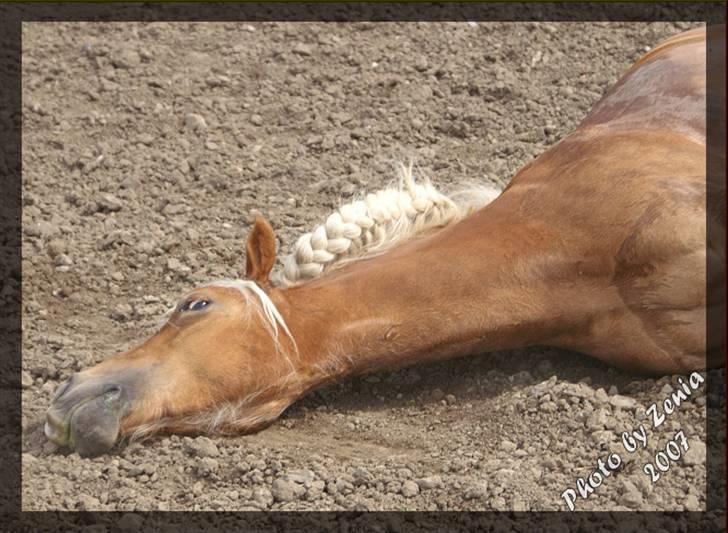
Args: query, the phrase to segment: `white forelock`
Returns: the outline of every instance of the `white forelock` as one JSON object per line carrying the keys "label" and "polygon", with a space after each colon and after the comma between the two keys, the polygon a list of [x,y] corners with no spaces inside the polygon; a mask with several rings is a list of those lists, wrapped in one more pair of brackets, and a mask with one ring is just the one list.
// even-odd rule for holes
{"label": "white forelock", "polygon": [[268,295],[258,284],[251,280],[235,279],[222,279],[206,283],[204,286],[213,286],[236,289],[245,297],[249,299],[253,295],[257,300],[260,305],[256,307],[264,320],[265,325],[269,330],[274,341],[277,351],[285,355],[292,370],[293,365],[280,344],[279,333],[279,325],[291,341],[297,353],[297,349],[296,342],[282,316]]}

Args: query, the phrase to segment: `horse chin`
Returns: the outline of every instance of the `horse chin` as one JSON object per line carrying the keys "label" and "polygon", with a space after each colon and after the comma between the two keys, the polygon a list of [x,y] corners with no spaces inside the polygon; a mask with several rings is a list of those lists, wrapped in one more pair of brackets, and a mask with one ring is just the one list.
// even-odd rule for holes
{"label": "horse chin", "polygon": [[105,394],[85,403],[75,410],[70,420],[69,444],[81,457],[94,457],[107,452],[113,447],[119,437],[121,422],[120,411]]}

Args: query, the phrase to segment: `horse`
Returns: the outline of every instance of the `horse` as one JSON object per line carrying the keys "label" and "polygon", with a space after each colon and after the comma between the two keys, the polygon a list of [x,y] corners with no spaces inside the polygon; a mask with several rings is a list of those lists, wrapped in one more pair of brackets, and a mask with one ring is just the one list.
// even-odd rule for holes
{"label": "horse", "polygon": [[88,457],[108,452],[121,438],[138,439],[157,433],[232,435],[257,431],[272,423],[288,406],[314,389],[347,377],[477,353],[539,345],[576,351],[634,373],[673,374],[714,368],[722,363],[706,340],[706,289],[725,291],[723,278],[707,279],[706,256],[719,253],[720,242],[706,241],[706,30],[695,29],[667,39],[638,60],[595,106],[577,128],[519,171],[500,195],[484,190],[459,203],[427,183],[416,183],[406,167],[401,188],[373,194],[342,207],[323,224],[299,239],[280,274],[271,275],[276,262],[276,237],[268,221],[258,216],[247,238],[245,278],[213,281],[186,292],[159,331],[141,344],[74,375],[57,389],[46,415],[45,432],[48,439]]}

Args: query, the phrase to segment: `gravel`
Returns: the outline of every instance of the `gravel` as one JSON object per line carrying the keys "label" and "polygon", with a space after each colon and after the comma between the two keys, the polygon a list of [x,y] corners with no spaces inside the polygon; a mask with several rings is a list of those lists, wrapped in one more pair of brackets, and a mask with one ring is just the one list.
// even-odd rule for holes
{"label": "gravel", "polygon": [[683,461],[685,465],[704,465],[707,451],[706,444],[700,440],[694,439],[690,439],[690,448],[683,457]]}
{"label": "gravel", "polygon": [[632,398],[624,396],[617,394],[609,398],[609,402],[612,406],[623,409],[633,409],[637,406],[637,402]]}
{"label": "gravel", "polygon": [[[23,510],[84,510],[124,512],[108,530],[134,531],[151,527],[140,512],[152,510],[564,510],[563,491],[595,471],[598,459],[620,449],[624,464],[587,499],[576,502],[579,510],[698,510],[705,507],[706,399],[703,387],[655,430],[646,408],[664,399],[675,376],[649,378],[625,373],[578,354],[543,348],[502,351],[378,374],[331,385],[294,404],[270,428],[253,435],[224,438],[165,436],[116,448],[110,454],[91,460],[58,448],[43,437],[43,417],[55,388],[72,373],[142,341],[157,329],[160,318],[189,287],[220,277],[238,277],[244,269],[244,239],[256,211],[270,219],[284,254],[301,232],[322,221],[341,199],[385,186],[392,178],[393,162],[411,157],[441,187],[477,180],[503,187],[518,169],[574,128],[587,111],[647,47],[691,25],[679,23],[415,23],[296,24],[297,23],[36,23],[23,25],[23,92],[24,186],[23,276]],[[642,470],[682,427],[691,446],[654,485]],[[648,428],[648,447],[629,454],[621,447],[621,434],[642,424]],[[707,401],[725,406],[717,394]]]}

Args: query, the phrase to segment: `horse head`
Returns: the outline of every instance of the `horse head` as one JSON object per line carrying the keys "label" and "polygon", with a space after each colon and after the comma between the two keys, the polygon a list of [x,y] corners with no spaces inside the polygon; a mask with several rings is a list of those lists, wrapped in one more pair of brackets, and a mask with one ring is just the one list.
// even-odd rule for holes
{"label": "horse head", "polygon": [[292,400],[285,390],[296,382],[296,345],[273,299],[275,295],[268,279],[276,257],[274,233],[270,225],[259,216],[247,240],[246,279],[213,282],[193,289],[182,297],[161,329],[141,345],[113,356],[93,367],[75,374],[58,388],[46,415],[45,434],[55,443],[75,448],[81,455],[95,455],[108,451],[123,435],[135,438],[163,430],[183,433],[232,431],[239,433],[271,423]]}

